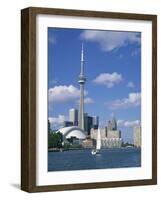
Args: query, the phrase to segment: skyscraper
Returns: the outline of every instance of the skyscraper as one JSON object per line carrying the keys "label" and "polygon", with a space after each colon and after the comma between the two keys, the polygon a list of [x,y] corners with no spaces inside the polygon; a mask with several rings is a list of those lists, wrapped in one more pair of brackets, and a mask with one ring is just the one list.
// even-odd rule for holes
{"label": "skyscraper", "polygon": [[109,119],[107,126],[107,131],[108,131],[112,130],[112,124],[110,120]]}
{"label": "skyscraper", "polygon": [[93,126],[93,117],[89,116],[88,117],[88,113],[84,113],[84,130],[89,136],[90,134],[90,130]]}
{"label": "skyscraper", "polygon": [[69,110],[69,121],[73,123],[74,126],[78,126],[78,110],[73,108]]}
{"label": "skyscraper", "polygon": [[93,126],[93,117],[89,116],[88,117],[88,122],[87,131],[88,135],[90,135],[90,131]]}
{"label": "skyscraper", "polygon": [[99,117],[97,116],[93,116],[92,124],[94,128],[98,128],[99,124]]}
{"label": "skyscraper", "polygon": [[84,113],[84,130],[87,134],[88,130],[88,113]]}
{"label": "skyscraper", "polygon": [[117,124],[114,113],[112,115],[111,126],[112,124],[112,130],[117,130]]}
{"label": "skyscraper", "polygon": [[82,43],[81,58],[81,69],[79,77],[79,81],[78,82],[80,86],[80,101],[79,116],[79,124],[78,122],[79,128],[80,128],[84,130],[84,86],[86,79],[85,75],[84,74],[84,54],[83,49],[83,45]]}
{"label": "skyscraper", "polygon": [[137,147],[141,147],[141,126],[140,125],[135,127],[134,126],[133,133],[133,138],[134,136],[133,140],[134,138],[134,146]]}

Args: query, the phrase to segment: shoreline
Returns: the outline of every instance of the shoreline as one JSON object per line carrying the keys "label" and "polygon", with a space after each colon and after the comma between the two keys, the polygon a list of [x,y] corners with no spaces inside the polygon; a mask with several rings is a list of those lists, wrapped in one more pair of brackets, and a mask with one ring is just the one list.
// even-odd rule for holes
{"label": "shoreline", "polygon": [[[91,150],[95,148],[69,148],[67,149],[48,149],[48,152],[58,152],[69,151],[84,150]],[[102,150],[106,150],[105,149],[109,150],[114,149],[141,149],[141,147],[121,147],[119,148],[102,148]]]}

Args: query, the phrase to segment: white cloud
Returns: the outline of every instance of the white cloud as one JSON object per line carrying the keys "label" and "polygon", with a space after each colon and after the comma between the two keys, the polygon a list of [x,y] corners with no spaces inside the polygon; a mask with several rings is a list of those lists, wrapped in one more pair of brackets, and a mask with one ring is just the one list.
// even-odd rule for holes
{"label": "white cloud", "polygon": [[65,120],[66,119],[64,115],[58,115],[58,117],[49,117],[50,125],[51,123],[51,128],[60,129],[58,128],[62,127]]}
{"label": "white cloud", "polygon": [[58,117],[49,117],[49,120],[51,124],[62,124],[65,120],[65,116],[63,115],[58,115]]}
{"label": "white cloud", "polygon": [[135,86],[133,82],[131,80],[129,83],[128,81],[127,87],[132,88],[136,87]]}
{"label": "white cloud", "polygon": [[129,93],[128,97],[126,98],[114,100],[113,102],[108,102],[104,104],[108,105],[109,108],[115,110],[115,109],[119,109],[131,107],[135,107],[140,105],[141,101],[141,93]]}
{"label": "white cloud", "polygon": [[84,100],[85,105],[86,104],[90,104],[95,102],[94,101],[92,98],[88,97],[87,96]]}
{"label": "white cloud", "polygon": [[117,123],[119,127],[127,127],[125,128],[134,127],[140,125],[140,120],[129,121],[125,120],[118,120]]}
{"label": "white cloud", "polygon": [[115,49],[117,49],[123,46],[125,46],[131,43],[131,44],[134,43],[140,44],[140,37],[138,33],[134,32],[128,32],[110,31],[96,31],[86,30],[82,32],[81,37],[82,39],[93,42],[98,42],[101,47],[102,50],[105,51],[111,51]]}
{"label": "white cloud", "polygon": [[79,99],[80,93],[79,89],[78,89],[72,85],[67,86],[65,85],[60,85],[49,89],[48,92],[49,98],[49,102],[66,102],[74,100],[76,100],[78,97]]}
{"label": "white cloud", "polygon": [[114,72],[111,74],[107,73],[103,73],[97,76],[93,81],[95,83],[100,85],[104,85],[109,88],[112,88],[113,86],[121,81],[122,81],[122,75],[117,73],[118,72]]}
{"label": "white cloud", "polygon": [[[75,101],[76,103],[79,102],[80,94],[80,90],[72,85],[66,86],[68,85],[58,85],[60,86],[56,86],[52,88],[51,88],[48,90],[49,100],[50,103],[55,102],[68,102]],[[85,96],[84,103],[92,103],[94,102],[92,98],[88,97],[86,97],[88,93],[85,89],[84,94]]]}

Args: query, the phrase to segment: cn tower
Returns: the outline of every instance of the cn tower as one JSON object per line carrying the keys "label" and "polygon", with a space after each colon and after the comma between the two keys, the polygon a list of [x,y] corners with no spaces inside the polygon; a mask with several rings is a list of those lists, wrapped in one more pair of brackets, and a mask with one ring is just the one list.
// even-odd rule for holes
{"label": "cn tower", "polygon": [[83,43],[82,43],[81,58],[81,69],[79,77],[79,81],[78,82],[80,86],[80,101],[79,116],[79,124],[78,122],[79,128],[82,128],[80,129],[84,130],[84,86],[86,79],[85,75],[84,74],[84,56]]}

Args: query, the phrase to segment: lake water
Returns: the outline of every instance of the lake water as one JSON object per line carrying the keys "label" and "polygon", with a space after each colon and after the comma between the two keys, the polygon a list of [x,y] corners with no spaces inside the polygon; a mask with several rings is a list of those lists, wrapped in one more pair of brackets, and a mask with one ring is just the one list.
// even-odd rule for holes
{"label": "lake water", "polygon": [[100,154],[93,155],[91,154],[91,150],[87,149],[79,150],[72,150],[61,152],[48,152],[48,171],[57,171],[76,170],[95,169],[116,168],[136,167],[140,167],[141,165],[141,150],[136,148],[122,148],[118,149],[101,149],[101,150]]}

